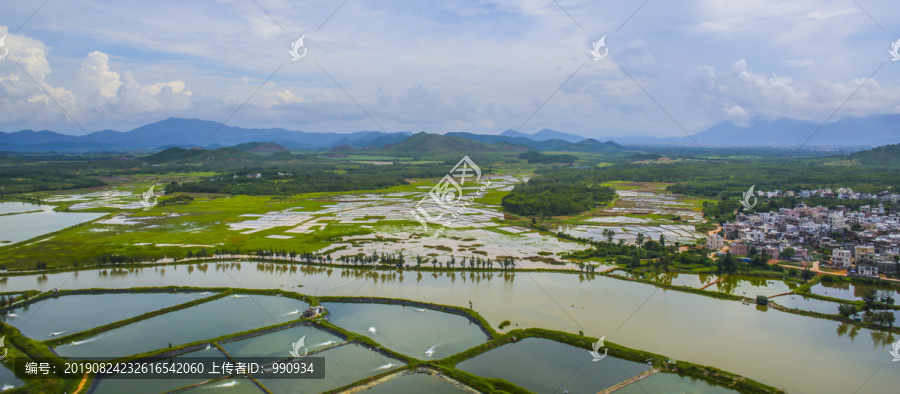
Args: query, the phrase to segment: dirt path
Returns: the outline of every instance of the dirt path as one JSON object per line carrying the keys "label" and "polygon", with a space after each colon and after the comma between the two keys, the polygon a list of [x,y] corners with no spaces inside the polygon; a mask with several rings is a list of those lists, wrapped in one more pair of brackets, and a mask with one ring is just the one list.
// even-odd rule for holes
{"label": "dirt path", "polygon": [[771,296],[767,297],[769,298],[773,298],[786,295],[793,294],[792,292],[787,292],[785,293],[778,294]]}
{"label": "dirt path", "polygon": [[[819,261],[815,261],[812,266],[810,270],[815,273],[832,275],[839,276],[847,276],[847,271],[845,270],[838,272],[823,271],[819,267]],[[804,271],[805,267],[801,267],[789,265],[782,265],[783,267],[788,268],[793,268]],[[771,260],[768,264],[777,264],[778,260]]]}
{"label": "dirt path", "polygon": [[88,374],[85,374],[83,379],[80,382],[78,386],[73,393],[74,394],[78,394],[82,389],[85,385],[88,380],[89,377]]}
{"label": "dirt path", "polygon": [[708,287],[718,283],[725,279],[727,276],[728,275],[723,275],[714,281],[708,284],[704,285],[699,288],[701,290],[705,289]]}
{"label": "dirt path", "polygon": [[660,371],[658,368],[653,368],[639,375],[617,384],[611,387],[597,393],[598,394],[606,394],[611,393],[624,387],[631,384],[650,376]]}
{"label": "dirt path", "polygon": [[428,368],[419,368],[415,371],[400,371],[383,377],[374,381],[340,392],[340,394],[351,394],[361,392],[377,385],[396,378],[417,373],[426,373],[436,377],[454,386],[463,391],[474,394],[480,393],[478,391],[442,374],[438,371],[432,370]]}

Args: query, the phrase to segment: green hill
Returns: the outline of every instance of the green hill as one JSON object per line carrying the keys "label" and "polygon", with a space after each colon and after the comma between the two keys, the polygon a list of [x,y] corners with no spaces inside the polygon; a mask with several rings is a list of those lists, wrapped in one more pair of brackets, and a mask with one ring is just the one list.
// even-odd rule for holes
{"label": "green hill", "polygon": [[495,153],[499,152],[520,153],[529,149],[523,146],[498,143],[490,144],[459,137],[425,133],[421,131],[398,144],[393,144],[372,150],[375,152],[386,155],[414,157],[419,156],[456,156],[471,155],[481,153]]}
{"label": "green hill", "polygon": [[269,143],[257,142],[242,143],[244,144],[235,145],[230,147],[232,149],[254,153],[259,154],[271,154],[281,152],[289,150],[283,146],[276,143],[268,142]]}
{"label": "green hill", "polygon": [[858,152],[849,155],[849,158],[858,162],[863,165],[881,167],[886,167],[900,169],[900,144],[892,144],[878,147],[870,150]]}
{"label": "green hill", "polygon": [[621,150],[625,149],[623,146],[612,141],[602,142],[590,138],[570,145],[565,151],[582,152],[595,152],[613,150]]}
{"label": "green hill", "polygon": [[231,148],[223,148],[212,150],[206,150],[197,148],[186,149],[174,147],[146,157],[143,160],[149,163],[195,163],[215,161],[236,160],[256,160],[256,155]]}

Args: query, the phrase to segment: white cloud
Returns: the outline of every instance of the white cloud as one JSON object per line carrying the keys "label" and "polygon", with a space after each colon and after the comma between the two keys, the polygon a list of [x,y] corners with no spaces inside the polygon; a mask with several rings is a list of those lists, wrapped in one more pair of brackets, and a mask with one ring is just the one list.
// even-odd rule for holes
{"label": "white cloud", "polygon": [[[500,0],[349,2],[332,16],[339,4],[319,1],[260,0],[259,5],[245,0],[194,2],[163,0],[156,2],[83,0],[44,8],[21,30],[30,36],[11,34],[7,40],[12,54],[0,64],[0,129],[41,128],[72,131],[74,126],[12,61],[18,61],[69,113],[90,130],[110,128],[126,129],[171,116],[223,120],[240,126],[302,128],[307,131],[368,131],[378,127],[357,104],[388,130],[407,130],[496,132],[518,126],[533,114],[524,131],[550,128],[598,136],[613,134],[682,134],[655,101],[691,132],[722,120],[778,115],[817,120],[833,111],[885,58],[886,40],[870,19],[844,0],[743,0],[691,0],[684,2],[649,2],[634,14],[640,2],[599,3],[583,0],[553,2]],[[890,112],[900,76],[888,72],[891,62],[838,115]],[[592,62],[587,54],[592,42],[606,34],[611,56],[602,62]],[[889,31],[892,18],[878,13],[894,4],[886,0],[868,0],[863,4]],[[305,33],[310,54],[300,62],[290,62],[289,44]],[[12,5],[1,18],[24,21],[34,9]],[[626,70],[651,95],[652,100],[622,70]],[[580,65],[579,71],[560,89],[560,85]],[[259,85],[281,66],[265,87]],[[739,59],[746,59],[742,66],[729,67]],[[536,114],[539,104],[553,95]],[[331,17],[320,31],[315,29]]]}
{"label": "white cloud", "polygon": [[900,92],[893,89],[886,89],[875,79],[858,78],[840,82],[833,82],[821,80],[803,81],[775,74],[759,74],[752,71],[744,59],[734,63],[729,73],[715,73],[711,67],[706,67],[698,75],[699,85],[707,87],[696,91],[712,111],[721,111],[731,120],[744,121],[753,116],[776,118],[786,117],[803,120],[822,121],[839,108],[842,108],[835,120],[845,116],[858,116],[882,113],[894,113],[900,111]]}
{"label": "white cloud", "polygon": [[110,70],[108,63],[109,59],[108,55],[98,51],[95,51],[88,54],[83,63],[78,77],[84,84],[85,89],[89,91],[94,90],[98,90],[103,97],[108,98],[115,97],[121,84],[119,73]]}
{"label": "white cloud", "polygon": [[822,13],[823,12],[811,12],[807,17],[811,19],[822,20],[829,19],[840,16],[856,14],[862,11],[858,8],[844,8]]}

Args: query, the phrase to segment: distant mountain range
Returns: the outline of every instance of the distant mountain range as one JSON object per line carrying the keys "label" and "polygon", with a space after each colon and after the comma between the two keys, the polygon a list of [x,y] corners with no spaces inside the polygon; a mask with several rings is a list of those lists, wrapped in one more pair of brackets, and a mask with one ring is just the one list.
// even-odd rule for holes
{"label": "distant mountain range", "polygon": [[586,139],[586,138],[579,135],[571,134],[547,129],[543,129],[533,134],[528,134],[511,130],[507,130],[500,134],[504,137],[523,137],[535,141],[558,140],[574,143],[576,143]]}
{"label": "distant mountain range", "polygon": [[388,145],[373,149],[374,153],[396,156],[417,156],[430,157],[447,155],[474,154],[490,152],[514,152],[518,153],[527,151],[528,147],[519,145],[507,144],[500,142],[488,143],[456,136],[432,134],[420,132],[399,143]]}
{"label": "distant mountain range", "polygon": [[660,138],[636,136],[632,137],[615,137],[609,138],[626,145],[687,145],[694,146],[698,144],[705,146],[798,146],[805,143],[805,146],[849,146],[870,147],[900,143],[900,114],[889,114],[860,117],[846,117],[838,121],[823,125],[819,123],[785,118],[774,120],[766,120],[759,118],[752,118],[746,126],[739,126],[732,122],[722,122],[692,136]]}
{"label": "distant mountain range", "polygon": [[13,133],[0,133],[0,151],[38,152],[45,151],[97,151],[99,146],[108,151],[124,151],[141,150],[146,151],[161,150],[171,147],[195,147],[214,148],[232,146],[246,143],[262,141],[275,143],[291,149],[318,149],[341,145],[347,145],[360,147],[381,145],[406,138],[413,133],[407,132],[385,133],[378,131],[362,131],[348,134],[332,133],[309,133],[278,128],[262,129],[252,129],[223,125],[216,122],[193,119],[171,118],[124,132],[109,130],[94,132],[89,135],[66,135],[48,131],[36,131],[26,130]]}
{"label": "distant mountain range", "polygon": [[[276,128],[252,129],[223,125],[216,122],[193,119],[170,118],[123,132],[108,130],[94,132],[89,135],[67,135],[45,130],[37,131],[26,130],[9,133],[0,132],[0,151],[25,152],[70,152],[99,151],[98,145],[108,151],[159,151],[172,147],[190,148],[195,147],[213,148],[226,147],[249,143],[273,143],[289,149],[306,150],[328,149],[340,146],[371,149],[399,144],[414,134],[407,131],[388,133],[377,131],[361,131],[347,134],[335,133],[313,133]],[[600,150],[622,149],[622,145],[743,146],[797,146],[805,142],[807,146],[849,146],[870,147],[900,143],[900,114],[861,117],[848,117],[824,126],[813,122],[788,119],[766,120],[754,118],[745,126],[739,126],[732,122],[723,122],[691,136],[661,138],[641,136],[627,136],[590,139],[577,135],[546,129],[530,134],[508,130],[499,135],[488,135],[463,132],[452,132],[445,135],[490,144],[504,142],[543,151],[590,152]]]}

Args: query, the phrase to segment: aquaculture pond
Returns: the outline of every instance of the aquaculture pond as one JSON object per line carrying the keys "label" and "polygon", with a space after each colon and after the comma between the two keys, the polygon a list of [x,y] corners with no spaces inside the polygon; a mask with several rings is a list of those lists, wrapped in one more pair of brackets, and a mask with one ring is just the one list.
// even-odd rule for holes
{"label": "aquaculture pond", "polygon": [[419,307],[385,304],[357,303],[322,303],[329,312],[329,321],[349,331],[368,336],[382,345],[397,352],[420,359],[440,359],[460,352],[485,342],[489,339],[483,331],[466,317]]}
{"label": "aquaculture pond", "polygon": [[507,344],[457,364],[458,369],[481,376],[501,378],[534,392],[539,393],[561,393],[567,390],[573,393],[596,393],[640,374],[650,369],[648,365],[611,357],[607,357],[597,362],[592,362],[592,357],[587,350],[546,339],[536,338],[526,338],[518,342]]}
{"label": "aquaculture pond", "polygon": [[896,300],[900,291],[900,287],[886,285],[864,284],[844,282],[821,282],[811,287],[810,291],[814,294],[847,300],[862,300],[863,295],[867,290],[884,291],[888,291],[893,293]]}
{"label": "aquaculture pond", "polygon": [[65,295],[42,300],[10,311],[0,316],[3,322],[19,329],[24,335],[39,340],[46,340],[56,336],[64,336],[157,310],[209,296],[209,294],[183,293],[142,293]]}
{"label": "aquaculture pond", "polygon": [[0,391],[5,391],[14,388],[23,386],[24,382],[16,377],[13,371],[9,369],[4,365],[0,364]]}
{"label": "aquaculture pond", "polygon": [[302,338],[306,349],[311,352],[320,350],[343,343],[343,339],[327,331],[307,325],[296,326],[238,340],[221,343],[222,348],[230,355],[234,357],[290,357],[291,344],[295,343]]}
{"label": "aquaculture pond", "polygon": [[838,313],[838,309],[839,303],[821,300],[814,298],[796,294],[790,294],[769,299],[773,302],[784,307],[793,309],[795,308],[801,310],[833,315]]}
{"label": "aquaculture pond", "polygon": [[264,393],[257,384],[247,377],[231,377],[210,382],[187,389],[177,393],[195,393],[199,394],[214,393],[241,394],[260,394]]}
{"label": "aquaculture pond", "polygon": [[[38,281],[35,275],[12,277],[0,283],[0,290],[9,292],[58,287],[73,288],[126,288],[144,286],[209,286],[234,287],[236,278],[241,287],[282,289],[317,295],[398,298],[469,308],[469,302],[494,328],[504,320],[511,320],[513,328],[538,327],[574,333],[580,330],[593,337],[607,336],[608,341],[686,361],[718,367],[794,393],[852,392],[861,386],[860,392],[890,392],[900,386],[900,375],[880,366],[890,360],[891,344],[877,339],[880,331],[860,329],[854,338],[837,334],[836,322],[797,315],[770,309],[764,312],[737,302],[677,291],[662,290],[651,285],[600,276],[538,272],[490,273],[458,272],[452,275],[439,273],[389,270],[379,271],[378,279],[355,277],[366,269],[298,266],[298,272],[257,270],[254,263],[225,263],[216,268],[211,260],[209,271],[188,273],[184,266],[148,268],[120,275],[100,275],[98,270],[84,270],[76,277],[70,272],[50,274],[46,280]],[[338,286],[355,278],[353,285]],[[772,368],[772,360],[778,360],[778,368]]]}
{"label": "aquaculture pond", "polygon": [[106,215],[105,213],[87,213],[57,212],[53,211],[54,206],[42,205],[33,205],[29,207],[23,207],[18,203],[8,203],[0,203],[3,208],[0,213],[4,210],[9,212],[0,216],[0,246],[27,240],[60,230],[81,223],[96,219]]}
{"label": "aquaculture pond", "polygon": [[460,394],[468,392],[442,379],[427,373],[415,373],[394,378],[385,382],[376,385],[361,392],[367,394],[418,394],[422,393],[435,394]]}
{"label": "aquaculture pond", "polygon": [[712,384],[704,380],[689,377],[671,373],[657,373],[615,391],[616,394],[644,394],[648,393],[661,394],[734,394],[738,392],[724,387]]}
{"label": "aquaculture pond", "polygon": [[771,296],[786,293],[791,291],[800,285],[794,282],[787,282],[783,280],[752,276],[732,275],[728,275],[719,282],[706,288],[706,290],[723,292],[725,293],[754,298],[758,295]]}
{"label": "aquaculture pond", "polygon": [[262,384],[274,394],[289,393],[319,393],[341,387],[371,376],[398,368],[404,364],[400,361],[354,343],[349,343],[344,345],[318,353],[314,356],[324,358],[326,378],[322,379],[267,379],[261,376],[255,376]]}
{"label": "aquaculture pond", "polygon": [[[93,389],[92,394],[118,394],[122,393],[137,394],[156,394],[188,386],[206,381],[207,379],[141,379],[130,377],[126,378],[110,378],[95,380],[93,384]],[[186,358],[205,357],[226,360],[226,356],[214,346],[209,348],[196,351],[180,355],[159,362],[166,363],[172,361],[177,362]],[[211,374],[208,379],[219,377]]]}
{"label": "aquaculture pond", "polygon": [[115,357],[131,355],[183,344],[240,332],[297,319],[300,311],[307,309],[309,305],[302,301],[285,297],[250,295],[230,296],[180,310],[157,316],[105,332],[89,338],[58,346],[54,350],[62,357]]}

